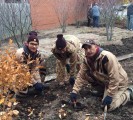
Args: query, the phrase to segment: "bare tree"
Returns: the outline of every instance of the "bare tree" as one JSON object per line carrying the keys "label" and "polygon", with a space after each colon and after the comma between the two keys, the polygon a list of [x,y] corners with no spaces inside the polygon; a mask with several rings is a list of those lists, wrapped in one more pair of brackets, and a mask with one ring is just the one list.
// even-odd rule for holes
{"label": "bare tree", "polygon": [[103,21],[101,22],[105,23],[106,27],[107,40],[109,41],[112,40],[113,30],[116,16],[115,13],[115,6],[118,4],[119,0],[99,0],[99,1],[101,8],[101,16],[103,19],[102,18]]}
{"label": "bare tree", "polygon": [[18,47],[21,47],[25,39],[27,32],[31,30],[31,25],[32,21],[31,23],[30,7],[28,3],[2,3],[4,4],[0,4],[0,21],[2,28],[1,27],[3,34],[4,34],[3,39],[10,37],[13,37],[13,41],[14,39],[16,44]]}
{"label": "bare tree", "polygon": [[64,33],[66,29],[68,17],[69,17],[69,12],[70,8],[69,5],[70,7],[69,3],[70,4],[68,0],[56,0],[54,1],[55,5],[54,3],[53,7],[57,15],[58,20],[61,28],[62,29],[62,33]]}
{"label": "bare tree", "polygon": [[87,17],[87,10],[88,4],[90,0],[75,0],[75,3],[73,9],[74,7],[74,17],[77,29],[80,25],[80,21],[86,19]]}

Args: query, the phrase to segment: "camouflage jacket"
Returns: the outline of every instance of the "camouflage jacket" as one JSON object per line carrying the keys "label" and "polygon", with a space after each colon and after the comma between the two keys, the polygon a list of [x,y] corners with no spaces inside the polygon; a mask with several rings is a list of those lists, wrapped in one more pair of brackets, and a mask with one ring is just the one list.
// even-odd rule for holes
{"label": "camouflage jacket", "polygon": [[[82,62],[81,68],[77,76],[75,84],[73,88],[73,92],[77,92],[76,93],[80,90],[82,86],[85,82],[86,81],[92,82],[91,80],[90,81],[91,77],[94,81],[93,82],[99,82],[105,83],[104,84],[107,89],[107,95],[111,96],[115,95],[116,92],[121,88],[127,88],[128,83],[128,79],[127,74],[118,61],[115,55],[114,55],[110,52],[103,50],[92,64],[89,64],[86,58],[85,57],[83,64]],[[87,80],[87,78],[86,75],[89,76]]]}
{"label": "camouflage jacket", "polygon": [[55,46],[54,44],[54,46],[51,51],[52,51],[52,52],[56,58],[62,62],[62,64],[66,65],[64,64],[66,64],[66,60],[69,59],[70,59],[69,63],[70,61],[70,68],[71,68],[70,72],[70,76],[74,76],[76,71],[77,57],[77,53],[80,48],[80,40],[76,37],[72,35],[64,35],[64,37],[67,42],[66,51],[65,53],[61,53]]}
{"label": "camouflage jacket", "polygon": [[34,55],[31,55],[27,50],[26,52],[24,48],[19,48],[21,49],[18,49],[16,53],[16,57],[17,61],[21,62],[19,63],[27,64],[29,66],[29,70],[32,75],[33,75],[32,80],[33,84],[38,83],[36,82],[41,82],[41,80],[39,72],[39,68],[36,67],[40,64],[41,60],[41,55],[38,50]]}

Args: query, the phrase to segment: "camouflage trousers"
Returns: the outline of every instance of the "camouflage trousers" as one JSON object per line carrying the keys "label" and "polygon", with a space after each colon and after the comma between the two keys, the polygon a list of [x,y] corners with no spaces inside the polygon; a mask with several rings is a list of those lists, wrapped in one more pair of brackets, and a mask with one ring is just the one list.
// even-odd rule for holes
{"label": "camouflage trousers", "polygon": [[[122,105],[125,105],[129,100],[130,102],[130,94],[126,87],[124,88],[120,88],[117,93],[113,96],[113,100],[110,106],[109,111],[110,111],[114,110]],[[107,90],[105,87],[104,95],[103,100],[107,95]]]}
{"label": "camouflage trousers", "polygon": [[[114,94],[112,98],[113,98],[112,103],[110,105],[109,111],[110,111],[114,110],[122,105],[125,105],[129,100],[130,102],[130,95],[128,89],[127,91],[127,86],[124,87],[120,88],[119,88],[117,92]],[[87,74],[85,76],[88,81],[91,85],[91,89],[98,91],[102,94],[103,92],[104,94],[103,99],[101,100],[105,100],[104,99],[108,94],[107,87],[103,87],[106,85],[101,82],[100,81],[96,83],[93,79],[92,81],[92,77],[91,79]],[[92,84],[95,83],[97,84]]]}
{"label": "camouflage trousers", "polygon": [[[70,76],[69,72],[68,74],[66,68],[66,64],[70,64],[69,61],[69,59],[64,60],[66,61],[61,61],[57,59],[56,62],[56,72],[57,76],[56,80],[60,82],[67,81],[68,81],[68,80]],[[75,75],[73,76],[76,76],[80,68],[81,63],[82,63],[85,56],[84,52],[81,48],[77,53],[79,53],[77,55],[77,59],[76,66]]]}

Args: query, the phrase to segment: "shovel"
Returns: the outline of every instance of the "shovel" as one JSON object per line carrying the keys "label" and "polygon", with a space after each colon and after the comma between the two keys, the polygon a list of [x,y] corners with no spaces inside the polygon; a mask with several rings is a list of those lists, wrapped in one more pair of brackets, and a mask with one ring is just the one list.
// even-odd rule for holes
{"label": "shovel", "polygon": [[107,104],[104,108],[104,120],[106,120],[107,112]]}

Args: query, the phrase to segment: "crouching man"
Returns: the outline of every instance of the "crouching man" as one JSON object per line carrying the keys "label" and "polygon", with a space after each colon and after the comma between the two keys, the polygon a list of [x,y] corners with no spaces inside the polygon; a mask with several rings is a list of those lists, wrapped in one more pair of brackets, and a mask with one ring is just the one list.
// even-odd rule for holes
{"label": "crouching man", "polygon": [[29,70],[30,72],[33,76],[31,82],[32,80],[33,86],[30,86],[26,89],[17,93],[17,96],[23,96],[28,95],[41,94],[44,88],[44,86],[41,82],[41,80],[39,72],[39,68],[36,67],[41,63],[41,55],[38,50],[37,51],[39,45],[39,41],[36,35],[32,34],[34,35],[29,35],[27,42],[23,47],[23,48],[18,49],[16,53],[16,57],[19,62],[23,64],[27,64],[29,66]]}
{"label": "crouching man", "polygon": [[72,93],[70,93],[70,97],[72,102],[76,102],[77,98],[77,94],[82,87],[83,84],[87,81],[94,87],[100,86],[98,87],[102,89],[96,89],[100,91],[98,92],[103,92],[103,96],[102,103],[103,106],[108,106],[108,111],[110,111],[114,110],[120,106],[126,104],[128,100],[133,100],[133,91],[132,86],[128,87],[128,79],[127,74],[118,61],[115,55],[114,56],[111,52],[104,50],[97,45],[94,41],[95,40],[87,40],[82,46],[83,50],[84,49],[86,57],[85,58],[82,64],[79,72],[75,81],[75,82]]}
{"label": "crouching man", "polygon": [[53,55],[57,58],[56,62],[56,66],[57,80],[58,80],[60,85],[64,85],[65,79],[66,81],[68,76],[69,77],[68,80],[69,78],[69,83],[73,86],[75,81],[75,77],[80,68],[80,65],[84,57],[84,55],[80,48],[80,40],[76,37],[73,35],[65,35],[63,36],[62,34],[58,34],[57,37],[57,39],[54,45],[54,46],[51,51],[52,51]]}

